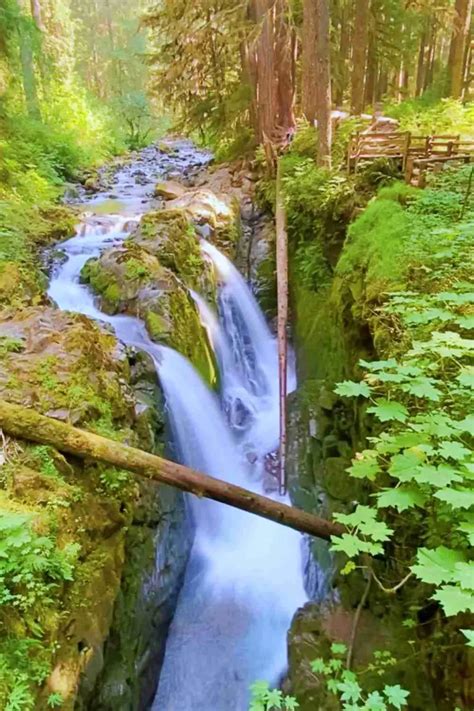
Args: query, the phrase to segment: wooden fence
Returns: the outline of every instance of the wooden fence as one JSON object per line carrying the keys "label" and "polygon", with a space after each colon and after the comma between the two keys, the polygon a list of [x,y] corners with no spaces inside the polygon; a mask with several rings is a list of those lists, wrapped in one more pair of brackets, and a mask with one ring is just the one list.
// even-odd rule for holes
{"label": "wooden fence", "polygon": [[391,159],[399,162],[404,173],[406,182],[424,187],[426,180],[426,171],[440,169],[445,163],[455,161],[469,163],[474,159],[474,140],[464,140],[458,135],[447,134],[427,136],[420,136],[407,132],[362,132],[351,135],[349,142],[347,154],[347,172],[356,172],[361,164],[384,158]]}

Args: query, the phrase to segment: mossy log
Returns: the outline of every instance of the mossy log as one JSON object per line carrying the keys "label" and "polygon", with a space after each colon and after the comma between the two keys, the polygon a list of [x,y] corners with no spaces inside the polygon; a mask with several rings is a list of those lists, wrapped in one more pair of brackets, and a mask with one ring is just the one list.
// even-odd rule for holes
{"label": "mossy log", "polygon": [[29,408],[0,400],[0,427],[7,433],[16,437],[52,446],[62,452],[71,454],[83,459],[91,459],[107,463],[133,472],[143,477],[172,486],[200,497],[205,497],[263,517],[307,534],[327,540],[333,535],[340,535],[344,529],[339,525],[245,489],[209,476],[143,451],[74,427],[49,417],[44,416]]}

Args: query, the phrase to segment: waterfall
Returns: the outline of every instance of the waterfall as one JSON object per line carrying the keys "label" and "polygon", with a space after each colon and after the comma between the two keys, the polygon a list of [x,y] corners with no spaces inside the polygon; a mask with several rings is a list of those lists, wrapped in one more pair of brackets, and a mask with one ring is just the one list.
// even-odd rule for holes
{"label": "waterfall", "polygon": [[[95,197],[86,203],[96,212],[86,215],[75,236],[61,245],[67,258],[55,273],[48,292],[59,308],[79,312],[111,324],[120,340],[148,352],[155,363],[165,397],[176,449],[182,462],[212,475],[261,492],[266,458],[278,446],[278,364],[276,343],[252,294],[236,267],[214,247],[203,239],[202,248],[214,264],[219,281],[218,314],[197,294],[193,295],[219,360],[222,388],[219,398],[211,392],[185,357],[150,340],[142,321],[125,315],[109,316],[99,311],[88,288],[80,283],[80,272],[85,263],[107,247],[120,244],[140,218],[144,203],[149,204],[158,172],[150,173],[148,185],[130,186],[130,167],[126,167],[116,178],[114,192],[119,194],[120,210],[114,214],[105,214],[112,196]],[[247,711],[250,684],[260,677],[276,684],[286,665],[286,635],[295,610],[306,601],[302,573],[301,536],[295,531],[227,506],[189,495],[188,501],[195,528],[195,541],[170,632],[153,711]],[[181,159],[164,157],[161,169],[177,161],[183,169],[192,164],[192,153],[186,143]],[[290,384],[295,380],[290,367]]]}

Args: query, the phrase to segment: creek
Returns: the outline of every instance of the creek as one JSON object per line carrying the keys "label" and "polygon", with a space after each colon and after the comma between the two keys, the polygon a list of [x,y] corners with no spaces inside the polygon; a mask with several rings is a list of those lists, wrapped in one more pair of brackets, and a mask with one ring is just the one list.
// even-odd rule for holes
{"label": "creek", "polygon": [[[215,313],[199,294],[192,294],[216,354],[220,372],[220,394],[212,393],[185,357],[169,348],[152,343],[141,320],[127,316],[110,316],[97,309],[93,294],[80,281],[80,272],[85,263],[106,248],[118,245],[132,232],[143,213],[155,207],[152,196],[156,181],[169,177],[188,178],[211,158],[185,141],[175,141],[171,156],[150,147],[115,173],[108,188],[93,197],[81,196],[82,219],[74,237],[61,244],[66,260],[55,270],[48,293],[60,309],[78,312],[111,325],[121,342],[147,352],[153,359],[165,398],[175,456],[184,464],[259,492],[263,491],[268,456],[278,448],[278,372],[276,343],[246,282],[231,262],[211,244],[202,239],[202,250],[215,267],[219,282],[218,309]],[[186,502],[194,530],[194,544],[170,629],[153,711],[245,711],[248,706],[250,683],[263,678],[276,685],[286,668],[286,636],[294,611],[307,600],[303,582],[303,539],[298,533],[260,518],[190,495]],[[289,381],[294,385],[294,369],[290,366]]]}

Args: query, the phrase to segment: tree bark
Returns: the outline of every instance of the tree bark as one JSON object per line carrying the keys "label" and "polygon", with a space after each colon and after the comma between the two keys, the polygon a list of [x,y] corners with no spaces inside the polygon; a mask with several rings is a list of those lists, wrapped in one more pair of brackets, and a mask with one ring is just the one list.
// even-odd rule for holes
{"label": "tree bark", "polygon": [[296,45],[295,31],[288,24],[286,0],[276,0],[276,37],[275,54],[277,78],[278,126],[284,136],[294,130],[296,123],[294,112],[295,88],[295,67],[296,59],[295,55]]}
{"label": "tree bark", "polygon": [[466,45],[469,35],[472,10],[472,0],[456,0],[455,7],[455,11],[454,28],[450,46],[449,69],[449,81],[450,83],[449,92],[452,97],[457,99],[462,98],[463,92],[465,69]]}
{"label": "tree bark", "polygon": [[304,0],[303,5],[303,23],[302,46],[302,106],[303,112],[307,120],[312,124],[316,121],[317,109],[317,51],[316,47],[317,43],[317,0]]}
{"label": "tree bark", "polygon": [[318,164],[327,168],[331,168],[332,123],[331,116],[332,109],[330,63],[330,27],[329,4],[328,0],[317,0],[317,81],[318,95],[317,110],[318,132]]}
{"label": "tree bark", "polygon": [[260,34],[256,43],[257,69],[257,102],[259,131],[258,136],[260,142],[271,141],[276,122],[277,106],[277,91],[274,50],[275,38],[275,11],[274,0],[254,0],[256,22],[261,24]]}
{"label": "tree bark", "polygon": [[22,82],[27,113],[34,120],[41,121],[41,114],[38,96],[36,77],[35,73],[32,40],[29,29],[25,26],[23,18],[19,17],[18,31],[20,55],[20,59],[22,71]]}
{"label": "tree bark", "polygon": [[427,34],[426,29],[424,29],[421,36],[420,40],[420,44],[418,56],[416,81],[415,94],[416,98],[422,95],[423,90],[425,78],[426,58],[426,48]]}
{"label": "tree bark", "polygon": [[263,496],[145,452],[74,427],[45,416],[25,407],[0,400],[0,427],[7,433],[16,437],[52,446],[62,452],[74,455],[82,459],[91,459],[107,463],[133,472],[147,479],[172,486],[200,497],[205,497],[260,516],[307,534],[328,540],[333,535],[340,535],[345,529],[340,525]]}
{"label": "tree bark", "polygon": [[30,0],[31,13],[37,27],[40,31],[44,31],[45,29],[42,19],[42,10],[40,0]]}
{"label": "tree bark", "polygon": [[369,7],[369,0],[356,0],[355,5],[355,10],[353,40],[353,53],[352,60],[353,66],[351,88],[351,109],[353,114],[359,115],[363,112],[364,104],[364,95],[365,77],[367,57],[368,41]]}
{"label": "tree bark", "polygon": [[280,445],[279,449],[280,493],[285,495],[287,486],[286,479],[287,424],[287,374],[288,346],[287,337],[289,288],[288,287],[288,242],[284,201],[281,180],[281,164],[278,160],[276,183],[276,253],[278,314],[277,319],[278,341],[280,410]]}

